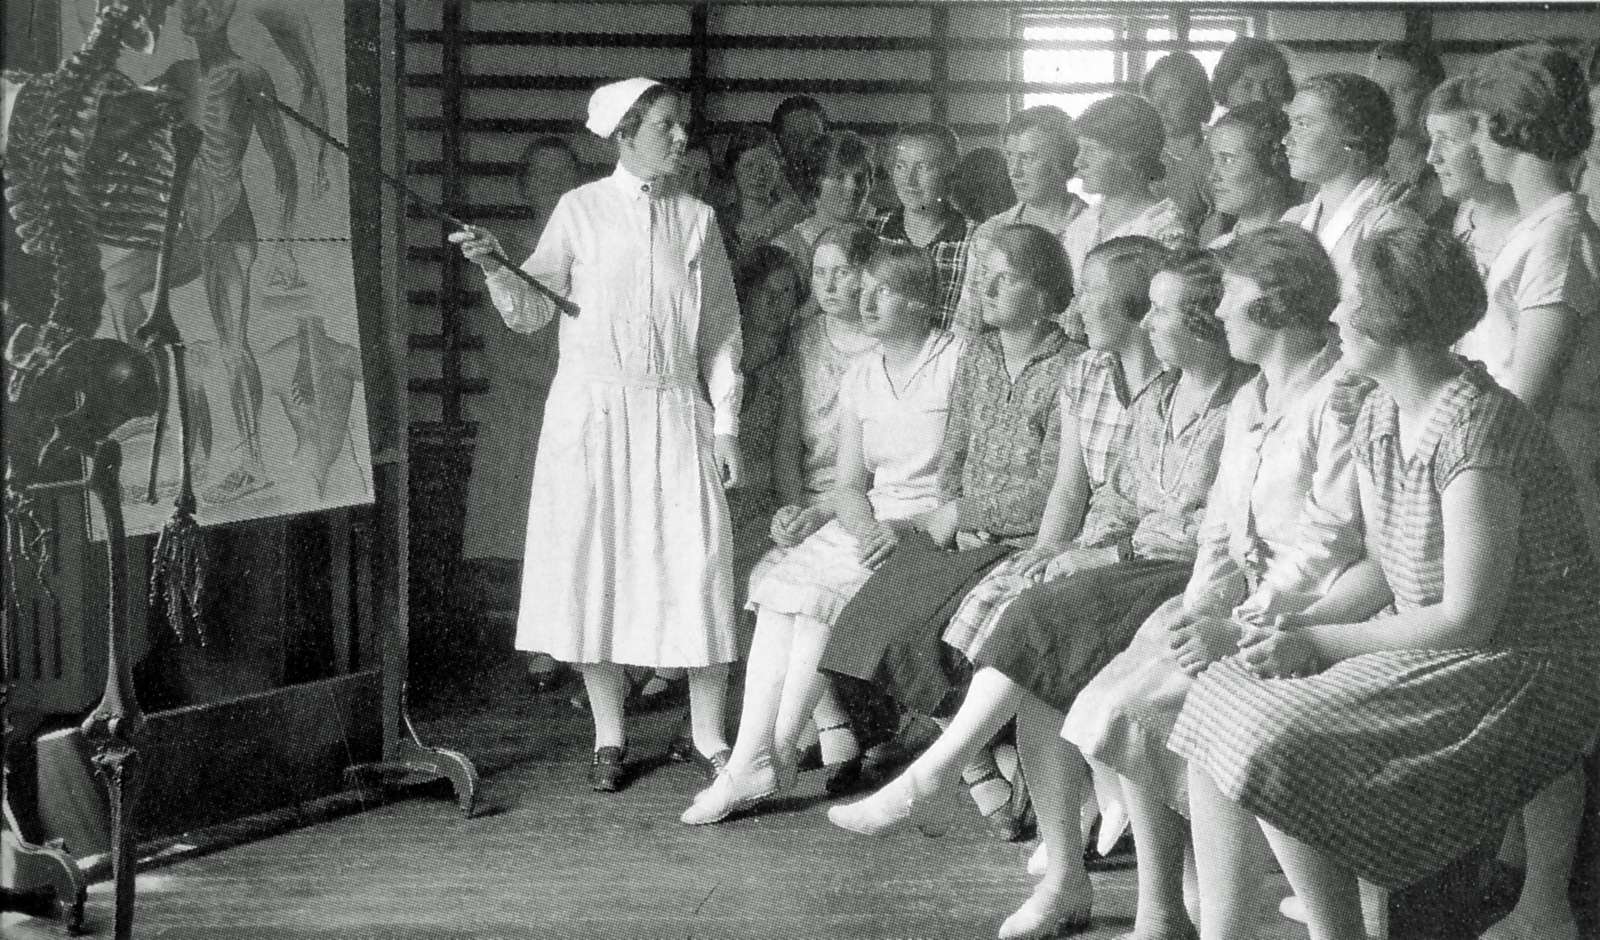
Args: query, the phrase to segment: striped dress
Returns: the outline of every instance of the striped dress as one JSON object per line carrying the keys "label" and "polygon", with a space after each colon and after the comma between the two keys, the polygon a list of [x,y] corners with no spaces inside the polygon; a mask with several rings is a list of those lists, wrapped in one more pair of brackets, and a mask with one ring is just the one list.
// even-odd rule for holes
{"label": "striped dress", "polygon": [[1443,394],[1408,460],[1400,451],[1396,406],[1380,388],[1367,397],[1356,426],[1357,472],[1366,524],[1400,613],[1441,602],[1444,562],[1443,492],[1466,469],[1494,473],[1513,481],[1522,497],[1518,551],[1504,611],[1491,641],[1480,648],[1378,652],[1349,658],[1310,678],[1261,680],[1231,657],[1211,667],[1196,682],[1169,742],[1173,750],[1210,775],[1224,794],[1279,829],[1330,854],[1339,865],[1389,889],[1405,886],[1446,865],[1477,843],[1500,832],[1507,819],[1560,774],[1579,764],[1600,720],[1600,571],[1589,551],[1567,461],[1541,421],[1479,370],[1469,368]]}

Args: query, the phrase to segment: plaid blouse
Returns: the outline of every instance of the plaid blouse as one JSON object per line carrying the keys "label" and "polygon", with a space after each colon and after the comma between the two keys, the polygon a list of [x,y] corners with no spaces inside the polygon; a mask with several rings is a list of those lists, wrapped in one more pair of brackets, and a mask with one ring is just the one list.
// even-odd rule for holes
{"label": "plaid blouse", "polygon": [[1401,453],[1397,407],[1381,386],[1368,394],[1355,427],[1355,452],[1365,520],[1397,608],[1401,613],[1440,602],[1445,588],[1443,498],[1450,483],[1465,470],[1489,471],[1513,483],[1522,499],[1517,557],[1503,560],[1515,570],[1492,647],[1574,649],[1592,654],[1600,603],[1600,590],[1567,460],[1545,424],[1474,364],[1451,382],[1418,434],[1411,457]]}
{"label": "plaid blouse", "polygon": [[1147,394],[1161,395],[1177,376],[1174,370],[1157,371],[1142,387],[1130,390],[1118,356],[1109,352],[1089,349],[1067,367],[1061,384],[1061,415],[1077,418],[1079,442],[1091,489],[1087,513],[1077,541],[1082,547],[1099,547],[1114,544],[1130,536],[1137,523],[1131,500],[1110,488],[1118,462],[1128,448],[1135,404]]}
{"label": "plaid blouse", "polygon": [[[976,226],[952,207],[945,205],[943,222],[938,233],[924,248],[934,260],[938,282],[939,317],[936,327],[947,332],[953,328],[967,261],[969,238]],[[872,223],[872,228],[881,239],[913,245],[905,230],[903,207],[881,212]]]}
{"label": "plaid blouse", "polygon": [[998,334],[991,332],[973,341],[961,359],[952,389],[938,485],[945,500],[956,500],[959,530],[985,533],[1000,540],[1036,535],[1055,474],[1061,425],[1058,394],[1064,371],[1083,350],[1052,325],[1043,343],[1012,382]]}
{"label": "plaid blouse", "polygon": [[1218,471],[1230,403],[1240,387],[1256,373],[1242,364],[1234,366],[1200,411],[1181,427],[1174,427],[1170,416],[1177,381],[1169,382],[1156,394],[1144,394],[1132,408],[1132,430],[1126,458],[1117,467],[1118,482],[1107,489],[1107,499],[1130,499],[1139,522],[1131,537],[1131,548],[1138,558],[1192,562],[1196,556],[1198,535],[1210,490]]}

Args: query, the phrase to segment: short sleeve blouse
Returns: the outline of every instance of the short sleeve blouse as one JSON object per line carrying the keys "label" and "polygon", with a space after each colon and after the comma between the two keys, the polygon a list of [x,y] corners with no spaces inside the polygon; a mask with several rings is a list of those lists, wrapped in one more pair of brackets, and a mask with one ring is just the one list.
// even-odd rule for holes
{"label": "short sleeve blouse", "polygon": [[840,398],[856,415],[860,423],[863,459],[873,478],[868,498],[879,520],[904,519],[937,507],[941,501],[938,484],[940,458],[949,408],[950,393],[964,343],[948,332],[936,331],[928,336],[910,376],[898,389],[889,377],[882,353],[863,356],[853,362],[841,385]]}
{"label": "short sleeve blouse", "polygon": [[1581,320],[1574,352],[1563,373],[1561,403],[1582,408],[1600,408],[1600,292],[1600,232],[1586,214],[1580,197],[1570,192],[1551,198],[1514,226],[1488,272],[1489,307],[1482,321],[1456,346],[1460,354],[1483,363],[1494,378],[1504,386],[1511,380],[1518,325],[1522,311],[1559,303],[1567,304]]}
{"label": "short sleeve blouse", "polygon": [[1514,573],[1494,645],[1501,647],[1569,648],[1576,645],[1591,652],[1595,627],[1600,621],[1600,572],[1587,545],[1587,535],[1567,461],[1543,421],[1475,366],[1455,378],[1435,406],[1409,459],[1401,453],[1396,404],[1380,387],[1368,395],[1356,424],[1356,455],[1364,516],[1399,611],[1437,604],[1444,591],[1444,545],[1443,496],[1451,482],[1468,469],[1490,472],[1510,480],[1522,499]]}

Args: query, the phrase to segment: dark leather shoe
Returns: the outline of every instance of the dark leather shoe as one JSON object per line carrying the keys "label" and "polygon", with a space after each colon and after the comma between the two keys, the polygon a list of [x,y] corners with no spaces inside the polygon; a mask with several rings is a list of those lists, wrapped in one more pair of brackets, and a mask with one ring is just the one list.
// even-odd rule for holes
{"label": "dark leather shoe", "polygon": [[711,755],[705,755],[697,748],[687,727],[682,727],[668,745],[666,756],[674,762],[691,764],[700,772],[708,783],[712,782],[726,765],[731,754],[731,749],[725,748]]}
{"label": "dark leather shoe", "polygon": [[625,773],[626,747],[606,746],[597,749],[594,753],[588,774],[589,784],[595,792],[617,792],[622,789]]}
{"label": "dark leather shoe", "polygon": [[671,761],[678,763],[687,763],[692,761],[698,752],[693,743],[692,736],[686,724],[674,735],[667,748],[666,755]]}
{"label": "dark leather shoe", "polygon": [[871,781],[865,772],[863,756],[859,755],[834,765],[826,765],[831,771],[824,784],[824,791],[831,796],[838,797],[854,794],[870,788]]}
{"label": "dark leather shoe", "polygon": [[530,684],[536,694],[546,694],[557,690],[566,685],[567,681],[572,677],[573,671],[563,665],[553,669],[528,673]]}

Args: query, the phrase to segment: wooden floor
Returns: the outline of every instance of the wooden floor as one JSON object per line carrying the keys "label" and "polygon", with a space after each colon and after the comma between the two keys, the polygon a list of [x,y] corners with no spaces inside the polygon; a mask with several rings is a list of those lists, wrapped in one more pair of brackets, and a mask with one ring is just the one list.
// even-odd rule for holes
{"label": "wooden floor", "polygon": [[[448,938],[989,937],[1032,888],[1023,868],[1024,847],[998,842],[965,808],[949,835],[933,841],[911,831],[880,840],[852,836],[827,824],[818,774],[807,775],[800,794],[765,814],[703,829],[684,826],[676,818],[701,783],[691,769],[657,760],[674,727],[674,713],[634,719],[635,755],[647,763],[637,781],[621,795],[595,795],[583,784],[588,747],[588,722],[559,696],[535,697],[510,663],[487,667],[466,686],[435,701],[420,723],[425,739],[470,753],[485,778],[485,809],[474,819],[462,819],[446,793],[416,794],[147,871],[140,876],[137,937],[194,940],[253,938],[444,940]],[[1085,939],[1118,938],[1131,927],[1134,873],[1124,865],[1095,873],[1096,919]],[[61,936],[57,927],[14,919],[0,921],[0,935],[17,940]],[[109,886],[100,884],[91,892],[90,930],[109,935]],[[1306,932],[1276,918],[1263,936],[1299,940]],[[1269,902],[1285,892],[1278,878]]]}

